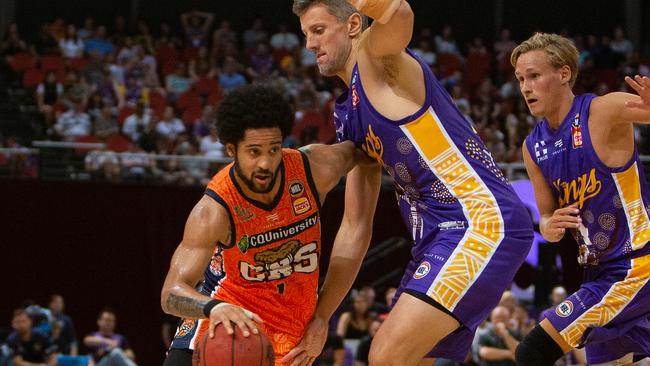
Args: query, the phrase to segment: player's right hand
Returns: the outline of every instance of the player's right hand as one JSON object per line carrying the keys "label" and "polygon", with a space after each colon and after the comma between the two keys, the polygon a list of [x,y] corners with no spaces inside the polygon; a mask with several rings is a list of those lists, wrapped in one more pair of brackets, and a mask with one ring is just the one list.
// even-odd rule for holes
{"label": "player's right hand", "polygon": [[551,242],[556,242],[562,239],[567,229],[578,229],[582,221],[581,217],[579,215],[580,211],[577,207],[577,204],[555,210],[552,216],[547,218],[544,226],[546,227],[542,233],[545,239]]}
{"label": "player's right hand", "polygon": [[214,330],[219,324],[223,324],[226,330],[229,335],[234,333],[233,323],[241,329],[242,333],[245,337],[249,336],[251,331],[255,334],[259,333],[255,322],[262,323],[262,319],[256,314],[236,305],[223,302],[213,307],[210,312],[209,337],[214,338]]}

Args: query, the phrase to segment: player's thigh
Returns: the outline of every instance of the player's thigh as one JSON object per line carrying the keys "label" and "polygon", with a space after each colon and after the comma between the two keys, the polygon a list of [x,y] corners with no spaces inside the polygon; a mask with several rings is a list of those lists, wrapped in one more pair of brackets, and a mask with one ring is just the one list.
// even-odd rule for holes
{"label": "player's thigh", "polygon": [[374,337],[371,347],[371,355],[384,355],[389,353],[396,359],[416,360],[415,365],[443,338],[458,328],[460,324],[454,317],[432,305],[407,293],[403,293]]}

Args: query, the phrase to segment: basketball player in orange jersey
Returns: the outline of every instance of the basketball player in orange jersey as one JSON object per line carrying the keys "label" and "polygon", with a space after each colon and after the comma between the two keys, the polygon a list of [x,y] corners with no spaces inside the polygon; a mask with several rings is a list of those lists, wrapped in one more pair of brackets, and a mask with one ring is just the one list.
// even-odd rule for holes
{"label": "basketball player in orange jersey", "polygon": [[165,312],[185,318],[178,330],[164,365],[189,366],[193,352],[201,336],[207,332],[211,337],[217,325],[222,324],[230,335],[234,326],[240,327],[245,337],[258,333],[258,328],[264,331],[273,345],[277,365],[281,365],[279,360],[299,342],[316,306],[320,249],[320,207],[326,195],[364,155],[356,150],[352,143],[329,145],[311,145],[298,150],[281,149],[283,138],[291,131],[293,119],[291,108],[282,95],[266,87],[248,86],[229,93],[219,107],[216,125],[228,154],[236,160],[215,175],[187,220],[183,238],[174,255],[162,290],[161,303]]}

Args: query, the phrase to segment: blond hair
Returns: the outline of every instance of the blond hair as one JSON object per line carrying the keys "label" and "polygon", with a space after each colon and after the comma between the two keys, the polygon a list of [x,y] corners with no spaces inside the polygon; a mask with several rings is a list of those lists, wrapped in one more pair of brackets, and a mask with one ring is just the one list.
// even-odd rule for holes
{"label": "blond hair", "polygon": [[578,63],[579,53],[573,42],[568,38],[555,34],[537,32],[527,40],[519,44],[512,52],[510,60],[513,67],[516,67],[516,62],[520,56],[528,52],[536,50],[543,50],[546,52],[548,61],[550,65],[557,69],[563,66],[569,66],[571,73],[570,86],[573,87],[578,75]]}

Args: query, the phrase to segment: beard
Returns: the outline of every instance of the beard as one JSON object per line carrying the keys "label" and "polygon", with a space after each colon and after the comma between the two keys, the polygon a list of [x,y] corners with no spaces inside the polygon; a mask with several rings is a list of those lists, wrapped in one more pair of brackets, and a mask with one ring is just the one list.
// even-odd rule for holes
{"label": "beard", "polygon": [[342,47],[339,51],[337,57],[332,59],[329,63],[321,64],[317,63],[317,66],[321,75],[328,77],[334,76],[340,71],[344,69],[347,60],[350,54],[352,48],[350,44],[348,47]]}
{"label": "beard", "polygon": [[[251,173],[250,178],[246,177],[238,162],[236,157],[234,166],[236,174],[252,192],[260,194],[265,194],[270,192],[273,188],[275,184],[278,174],[277,174],[280,168],[280,164],[274,173],[269,170],[263,169],[257,169]],[[255,175],[270,175],[271,177],[268,184],[265,186],[260,186],[254,181]]]}

